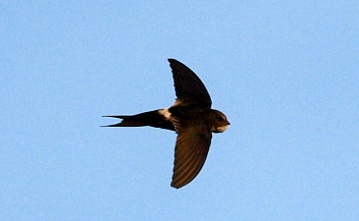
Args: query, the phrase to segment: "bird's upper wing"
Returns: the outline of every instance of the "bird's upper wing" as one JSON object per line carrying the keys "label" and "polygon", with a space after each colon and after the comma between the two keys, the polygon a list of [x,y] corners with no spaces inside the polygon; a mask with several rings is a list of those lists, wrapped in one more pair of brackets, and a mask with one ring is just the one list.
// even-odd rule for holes
{"label": "bird's upper wing", "polygon": [[205,86],[198,76],[190,69],[186,66],[180,62],[174,59],[167,59],[170,63],[170,67],[172,68],[174,83],[177,99],[175,105],[182,106],[188,106],[193,105],[202,107],[206,107],[210,108],[212,103],[210,96]]}
{"label": "bird's upper wing", "polygon": [[171,186],[176,188],[180,188],[192,181],[197,175],[200,171],[206,159],[209,149],[211,141],[212,134],[206,125],[201,125],[182,128],[178,124],[176,127],[178,134],[175,150],[175,156],[173,174]]}

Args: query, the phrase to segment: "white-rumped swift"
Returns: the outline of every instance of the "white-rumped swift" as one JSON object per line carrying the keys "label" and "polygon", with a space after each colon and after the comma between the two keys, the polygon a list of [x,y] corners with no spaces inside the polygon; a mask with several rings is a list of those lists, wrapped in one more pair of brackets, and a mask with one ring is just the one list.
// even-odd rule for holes
{"label": "white-rumped swift", "polygon": [[206,88],[198,76],[189,68],[180,62],[174,59],[168,59],[173,75],[175,91],[177,97],[174,104],[168,108],[160,109],[133,115],[112,115],[103,117],[109,117],[122,119],[121,123],[105,126],[106,127],[131,127],[148,126],[175,131],[178,135],[176,140],[174,165],[171,186],[175,188],[180,188],[186,185],[194,179],[200,171],[206,159],[209,149],[213,132],[218,133],[225,131],[230,124],[224,114],[217,110],[211,109],[212,102],[209,94]]}

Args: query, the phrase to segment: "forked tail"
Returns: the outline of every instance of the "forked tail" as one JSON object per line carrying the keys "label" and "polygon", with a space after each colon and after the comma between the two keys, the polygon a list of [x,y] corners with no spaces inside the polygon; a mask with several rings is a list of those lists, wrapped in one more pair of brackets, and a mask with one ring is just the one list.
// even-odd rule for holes
{"label": "forked tail", "polygon": [[155,111],[151,111],[142,113],[135,115],[120,115],[102,116],[104,117],[108,117],[121,119],[123,120],[119,123],[105,126],[102,127],[132,127],[149,126],[154,127],[171,130],[175,130],[170,120],[166,119],[166,117],[161,114],[160,114],[159,110],[153,110]]}

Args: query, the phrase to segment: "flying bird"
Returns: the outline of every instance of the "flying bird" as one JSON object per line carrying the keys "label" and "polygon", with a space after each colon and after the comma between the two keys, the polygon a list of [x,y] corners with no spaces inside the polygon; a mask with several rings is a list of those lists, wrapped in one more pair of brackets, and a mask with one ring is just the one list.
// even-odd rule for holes
{"label": "flying bird", "polygon": [[106,127],[133,127],[148,126],[175,131],[177,135],[175,147],[175,155],[173,173],[171,186],[175,188],[180,188],[188,184],[197,176],[204,164],[208,153],[212,137],[212,133],[219,133],[225,131],[230,124],[225,115],[221,112],[211,108],[212,102],[209,94],[205,86],[198,76],[189,68],[180,62],[174,59],[168,59],[172,71],[176,96],[175,104],[168,108],[160,109],[133,115],[121,115],[103,116],[122,119],[121,123],[105,126]]}

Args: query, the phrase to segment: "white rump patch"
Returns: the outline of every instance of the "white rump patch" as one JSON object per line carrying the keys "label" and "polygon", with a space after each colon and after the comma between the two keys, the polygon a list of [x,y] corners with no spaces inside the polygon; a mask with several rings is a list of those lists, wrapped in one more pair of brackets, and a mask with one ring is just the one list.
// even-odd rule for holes
{"label": "white rump patch", "polygon": [[165,117],[165,119],[170,120],[171,114],[168,109],[169,108],[165,108],[165,109],[158,110],[158,113]]}
{"label": "white rump patch", "polygon": [[172,105],[172,107],[177,106],[181,106],[183,102],[179,99],[178,98],[174,101],[176,102]]}

